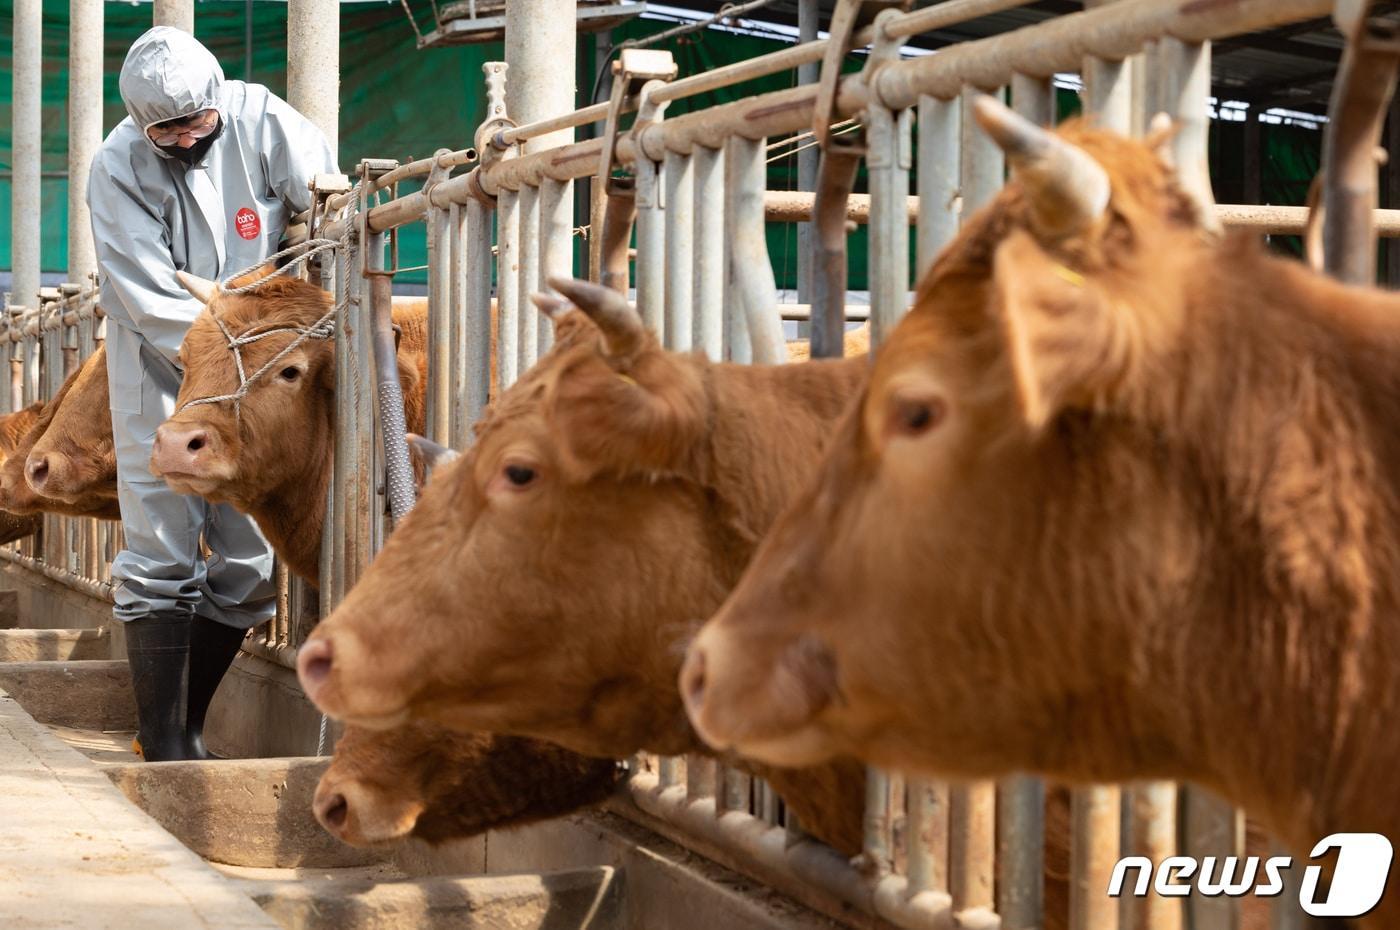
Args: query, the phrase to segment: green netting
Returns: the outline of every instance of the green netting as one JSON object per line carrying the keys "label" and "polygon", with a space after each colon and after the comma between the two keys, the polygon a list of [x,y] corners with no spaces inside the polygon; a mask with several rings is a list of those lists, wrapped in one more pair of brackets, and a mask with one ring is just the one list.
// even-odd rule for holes
{"label": "green netting", "polygon": [[[350,170],[361,156],[419,158],[441,147],[460,148],[469,145],[482,116],[482,63],[503,57],[500,43],[420,50],[398,4],[358,3],[341,6],[341,167]],[[42,203],[43,267],[49,272],[66,268],[66,55],[68,8],[65,0],[44,0],[43,163]],[[245,72],[245,4],[239,0],[202,0],[196,7],[196,35],[216,53],[230,78],[251,78],[285,95],[286,5],[279,2],[253,4],[251,74]],[[1262,195],[1267,204],[1301,204],[1317,164],[1321,134],[1296,127],[1263,126]],[[777,40],[710,30],[669,40],[658,46],[672,51],[683,77],[781,48]],[[116,87],[117,72],[128,45],[150,24],[150,4],[106,3],[104,130],[125,116]],[[9,192],[12,0],[0,2],[0,170],[0,267],[9,267]],[[1211,135],[1211,167],[1221,201],[1239,201],[1243,129],[1238,123],[1214,123]],[[743,97],[793,86],[795,74],[789,71],[672,103],[668,117]],[[780,287],[795,287],[796,237],[794,224],[769,224],[768,240]],[[411,267],[426,262],[424,225],[412,224],[400,234],[400,266]],[[598,72],[599,59],[591,36],[580,41],[579,95],[585,103]],[[865,289],[866,237],[864,227],[850,238],[851,288]],[[769,165],[770,189],[797,188],[796,159],[788,156]],[[614,31],[613,41],[656,33],[674,24],[636,19]],[[1060,92],[1060,113],[1067,116],[1078,108],[1075,94]],[[846,70],[859,69],[864,59],[850,55]],[[420,271],[402,276],[407,281],[425,280]],[[866,189],[863,171],[855,189]]]}

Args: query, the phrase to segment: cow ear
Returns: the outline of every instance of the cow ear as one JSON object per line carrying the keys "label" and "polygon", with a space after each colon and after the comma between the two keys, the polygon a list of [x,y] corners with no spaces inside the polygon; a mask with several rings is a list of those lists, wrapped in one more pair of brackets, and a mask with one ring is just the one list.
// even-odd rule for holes
{"label": "cow ear", "polygon": [[411,463],[415,478],[416,489],[420,495],[435,471],[457,460],[460,456],[460,452],[440,445],[422,436],[410,432],[405,436],[409,451]]}
{"label": "cow ear", "polygon": [[624,372],[600,351],[583,356],[564,369],[552,383],[546,409],[552,436],[557,436],[565,466],[580,480],[606,471],[614,474],[675,472],[686,467],[705,434],[709,403],[701,368],[693,358],[665,352],[652,344],[635,355]]}
{"label": "cow ear", "polygon": [[1021,411],[1032,430],[1042,428],[1066,408],[1098,406],[1125,374],[1130,360],[1129,325],[1122,310],[1094,279],[1072,270],[1045,251],[1030,233],[1016,230],[998,247],[994,261],[994,279],[1004,344]]}

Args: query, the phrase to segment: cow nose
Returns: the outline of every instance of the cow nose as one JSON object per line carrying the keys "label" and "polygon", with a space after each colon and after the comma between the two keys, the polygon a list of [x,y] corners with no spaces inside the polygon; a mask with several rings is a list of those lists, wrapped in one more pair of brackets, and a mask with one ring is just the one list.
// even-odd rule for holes
{"label": "cow nose", "polygon": [[38,493],[43,493],[44,486],[51,472],[49,457],[45,455],[37,459],[30,458],[26,464],[27,481],[33,490]]}
{"label": "cow nose", "polygon": [[705,657],[702,648],[697,644],[692,644],[687,653],[680,676],[679,687],[688,711],[693,715],[699,714],[704,704],[706,683]]}
{"label": "cow nose", "polygon": [[204,428],[180,429],[167,424],[158,428],[152,452],[152,461],[158,473],[189,474],[197,472],[198,454],[211,446],[210,434]]}
{"label": "cow nose", "polygon": [[342,833],[348,820],[349,806],[345,796],[337,792],[323,797],[316,797],[314,804],[314,814],[318,820],[328,832],[338,836]]}
{"label": "cow nose", "polygon": [[298,676],[305,692],[314,702],[318,693],[324,688],[331,675],[333,663],[333,651],[331,641],[323,636],[309,640],[298,650],[297,663]]}

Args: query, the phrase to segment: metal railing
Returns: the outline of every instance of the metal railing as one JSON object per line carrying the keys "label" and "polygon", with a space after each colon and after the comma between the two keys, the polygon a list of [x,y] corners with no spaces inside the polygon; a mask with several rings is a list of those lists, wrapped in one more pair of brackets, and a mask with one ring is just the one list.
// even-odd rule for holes
{"label": "metal railing", "polygon": [[[810,127],[817,88],[808,84],[667,119],[668,101],[819,59],[824,41],[668,83],[654,78],[606,103],[526,126],[514,126],[504,108],[504,67],[487,64],[488,121],[475,134],[481,165],[453,176],[445,151],[422,167],[429,178],[420,192],[379,204],[373,199],[394,167],[363,164],[356,192],[331,199],[321,232],[344,242],[328,284],[354,311],[337,331],[338,431],[323,607],[337,604],[383,538],[380,445],[376,440],[364,271],[386,268],[385,241],[400,225],[425,222],[429,246],[428,438],[462,448],[491,391],[505,389],[548,348],[549,334],[527,301],[551,274],[570,274],[574,264],[572,229],[587,225],[601,241],[600,212],[574,217],[571,184],[582,177],[605,184],[609,166],[627,170],[635,186],[635,287],[640,311],[667,347],[743,362],[779,362],[784,345],[771,263],[762,261],[765,219],[797,220],[811,215],[810,195],[765,191],[767,139]],[[910,286],[971,212],[994,196],[1005,176],[1002,152],[970,125],[968,101],[974,92],[1009,94],[1015,110],[1043,122],[1052,118],[1054,74],[1074,70],[1085,78],[1084,108],[1104,126],[1140,134],[1151,112],[1167,112],[1180,127],[1170,144],[1185,186],[1202,204],[1213,204],[1205,158],[1210,40],[1327,15],[1326,0],[1236,0],[1208,5],[1181,0],[1127,0],[909,60],[898,60],[898,42],[934,21],[944,25],[1018,4],[1004,0],[957,0],[910,14],[886,13],[859,37],[874,46],[865,69],[840,81],[833,119],[861,115],[865,127],[870,194],[847,208],[852,218],[869,224],[870,317],[877,342],[908,308]],[[630,781],[630,801],[615,808],[844,922],[865,926],[1030,928],[1044,923],[1045,787],[1034,778],[952,786],[869,771],[864,852],[856,865],[799,832],[765,783],[699,755],[646,761]],[[1121,855],[1238,854],[1243,846],[1243,818],[1199,790],[1168,784],[1077,787],[1070,802],[1069,926],[1078,930],[1237,925],[1238,904],[1225,897],[1110,899],[1104,894],[1113,865]],[[1307,215],[1299,208],[1215,206],[1220,221],[1270,232],[1301,232]],[[590,123],[604,125],[600,138],[522,153],[522,143],[552,130]],[[490,384],[490,281],[497,283],[497,378]],[[1280,928],[1302,925],[1292,903],[1280,896],[1273,921]],[[593,275],[619,268],[605,243],[595,249]],[[1383,234],[1400,232],[1393,210],[1376,214]],[[908,264],[911,223],[916,226],[916,269]],[[617,117],[635,110],[632,128],[617,133]],[[910,157],[912,132],[918,132],[918,164]],[[908,196],[912,171],[922,198]]]}

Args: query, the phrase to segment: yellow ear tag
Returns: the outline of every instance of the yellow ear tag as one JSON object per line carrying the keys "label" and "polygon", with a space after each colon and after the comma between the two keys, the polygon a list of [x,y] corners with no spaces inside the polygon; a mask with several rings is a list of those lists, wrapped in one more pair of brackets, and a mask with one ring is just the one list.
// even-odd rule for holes
{"label": "yellow ear tag", "polygon": [[1083,275],[1063,265],[1057,264],[1053,266],[1053,272],[1063,280],[1075,287],[1082,288],[1085,283],[1085,279]]}
{"label": "yellow ear tag", "polygon": [[638,386],[636,380],[630,376],[624,373],[618,372],[617,377],[621,380],[633,386]]}

